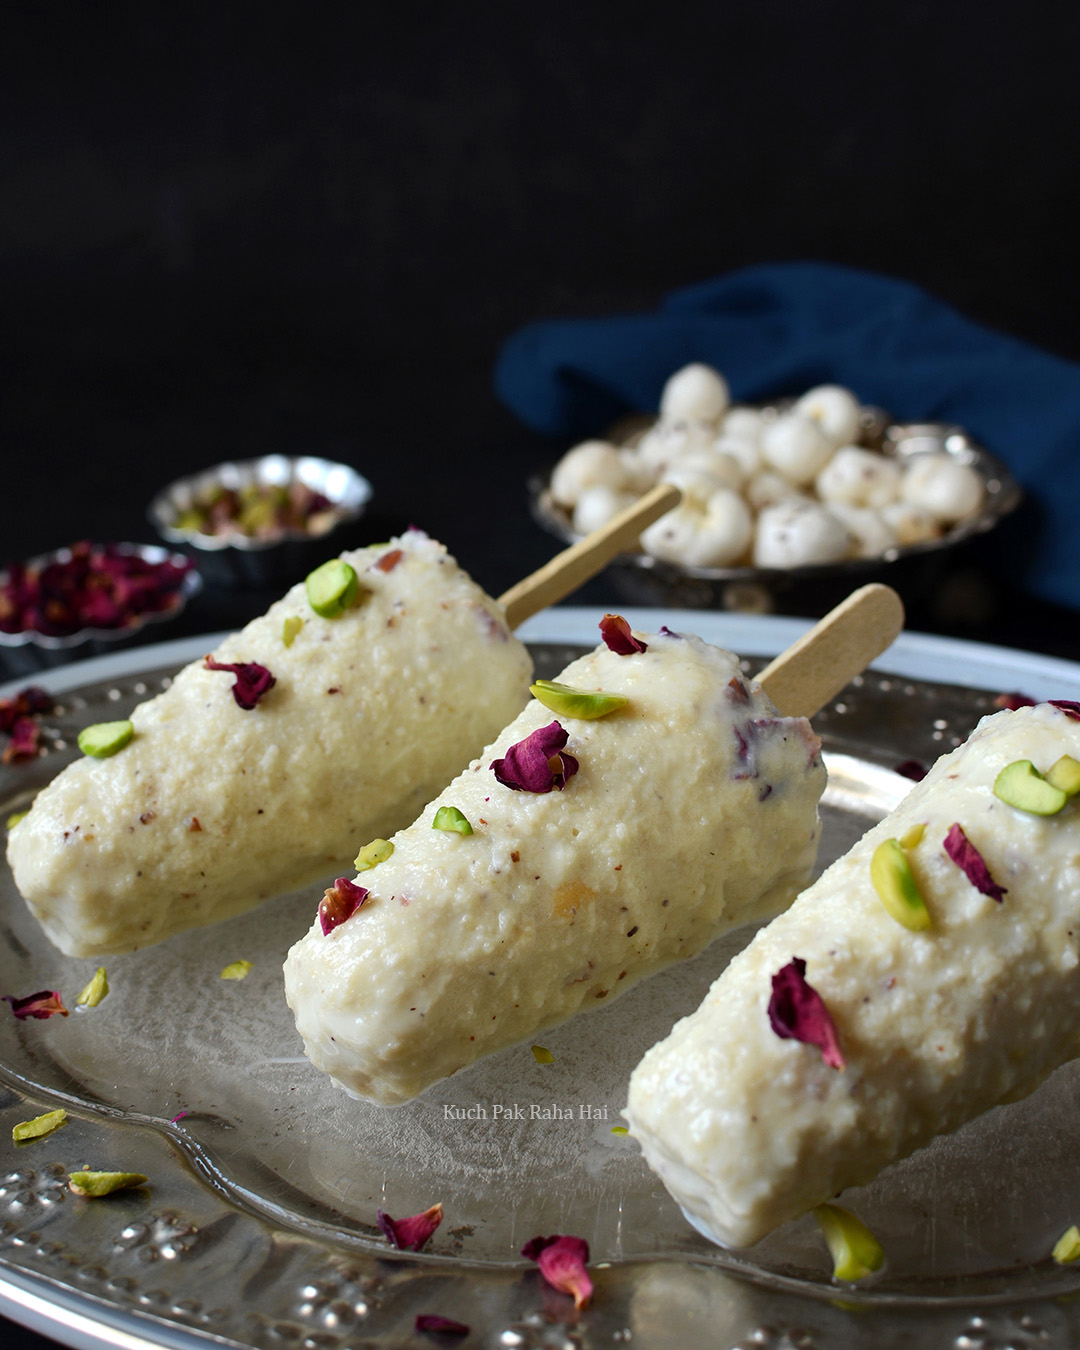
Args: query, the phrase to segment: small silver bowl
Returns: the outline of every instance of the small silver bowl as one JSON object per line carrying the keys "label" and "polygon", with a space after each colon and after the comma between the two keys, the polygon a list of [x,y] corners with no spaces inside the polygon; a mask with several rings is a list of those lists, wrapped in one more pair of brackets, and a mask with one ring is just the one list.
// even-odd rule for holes
{"label": "small silver bowl", "polygon": [[[109,546],[124,555],[137,557],[150,564],[169,562],[184,569],[183,575],[164,608],[133,614],[129,621],[118,627],[86,627],[70,633],[54,634],[28,629],[11,632],[0,630],[0,651],[3,667],[16,676],[62,664],[70,660],[100,655],[131,645],[148,625],[162,623],[176,618],[202,586],[201,578],[187,556],[155,545],[123,543]],[[54,563],[67,564],[74,556],[71,548],[63,548],[30,558],[24,565],[28,569],[40,570]],[[10,571],[0,571],[0,587],[5,586],[10,577]]]}
{"label": "small silver bowl", "polygon": [[[751,567],[705,568],[664,562],[641,552],[622,554],[611,563],[613,580],[629,601],[645,605],[768,613],[815,614],[844,598],[855,587],[873,581],[884,581],[911,597],[933,584],[943,564],[960,545],[994,528],[1021,503],[1022,491],[1004,464],[977,443],[959,426],[941,423],[898,424],[879,408],[863,407],[859,443],[901,460],[932,451],[947,453],[978,470],[986,486],[983,505],[978,513],[957,523],[938,539],[891,549],[879,556],[781,569]],[[567,511],[550,496],[550,471],[528,481],[533,518],[548,531],[568,543],[578,540]],[[627,420],[612,431],[611,439],[625,443],[626,434],[637,435],[655,419]],[[768,418],[790,406],[790,399],[760,408]]]}
{"label": "small silver bowl", "polygon": [[[161,537],[193,557],[206,580],[225,586],[261,587],[294,582],[345,545],[342,538],[362,515],[372,495],[371,483],[349,466],[312,456],[292,457],[274,453],[254,460],[226,462],[176,480],[157,494],[148,507],[148,517]],[[310,519],[310,528],[277,528],[269,538],[244,534],[240,528],[215,534],[184,526],[180,518],[218,489],[239,493],[252,487],[290,489],[298,484],[327,499],[330,507]]]}

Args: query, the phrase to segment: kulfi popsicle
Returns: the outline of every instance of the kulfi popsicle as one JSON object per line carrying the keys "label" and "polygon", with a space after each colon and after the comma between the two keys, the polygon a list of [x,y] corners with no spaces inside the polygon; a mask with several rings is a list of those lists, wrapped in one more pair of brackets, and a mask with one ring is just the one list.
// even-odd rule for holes
{"label": "kulfi popsicle", "polygon": [[88,755],[69,765],[39,793],[29,813],[9,833],[8,855],[17,886],[53,942],[68,955],[85,957],[137,949],[185,929],[227,917],[348,865],[363,840],[403,826],[527,702],[532,663],[525,646],[510,633],[503,611],[455,564],[442,545],[414,529],[390,542],[341,555],[357,576],[358,594],[335,613],[333,592],[313,603],[303,582],[212,653],[181,670],[168,690],[133,710],[131,741],[106,759]]}
{"label": "kulfi popsicle", "polygon": [[535,700],[409,826],[369,853],[375,865],[329,890],[311,929],[290,951],[285,964],[285,989],[309,1058],[349,1093],[386,1105],[401,1103],[477,1059],[614,997],[656,969],[695,953],[725,930],[778,912],[808,880],[819,838],[818,800],[826,782],[818,740],[805,718],[781,716],[761,688],[741,675],[737,658],[692,636],[663,632],[640,639],[605,619],[605,644],[573,663]]}
{"label": "kulfi popsicle", "polygon": [[819,1205],[991,1107],[1025,1095],[1080,1050],[1080,804],[1070,799],[1080,784],[1080,707],[1045,704],[986,717],[965,745],[940,759],[925,779],[738,955],[714,984],[700,1007],[646,1054],[631,1078],[627,1116],[646,1158],[695,1226],[721,1244],[749,1246],[778,1225]]}

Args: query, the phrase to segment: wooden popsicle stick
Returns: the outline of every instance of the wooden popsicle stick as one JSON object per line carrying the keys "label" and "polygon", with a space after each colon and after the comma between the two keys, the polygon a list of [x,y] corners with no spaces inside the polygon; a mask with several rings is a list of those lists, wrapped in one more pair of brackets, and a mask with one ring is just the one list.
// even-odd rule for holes
{"label": "wooden popsicle stick", "polygon": [[540,568],[513,586],[499,597],[499,604],[504,608],[509,628],[514,629],[532,615],[564,598],[601,570],[616,555],[636,545],[641,531],[679,504],[681,493],[675,485],[660,483],[614,517],[604,526],[562,551]]}
{"label": "wooden popsicle stick", "polygon": [[783,715],[812,717],[873,660],[893,642],[904,626],[904,609],[900,597],[892,588],[876,582],[859,588],[774,660],[756,677]]}

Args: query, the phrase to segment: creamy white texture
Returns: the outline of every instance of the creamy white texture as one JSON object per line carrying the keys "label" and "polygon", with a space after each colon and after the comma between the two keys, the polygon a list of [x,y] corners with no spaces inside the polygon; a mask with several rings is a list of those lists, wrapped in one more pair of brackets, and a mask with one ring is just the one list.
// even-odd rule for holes
{"label": "creamy white texture", "polygon": [[[1080,724],[1049,704],[985,718],[965,746],[942,758],[904,801],[752,941],[716,981],[700,1007],[646,1054],[631,1079],[627,1117],[648,1161],[695,1223],[721,1243],[744,1246],[852,1185],[865,1184],[887,1165],[997,1104],[1024,1095],[1080,1049],[1080,801],[1071,801],[1058,816],[1037,817],[1005,803],[992,790],[1001,767],[1028,758],[1044,773],[1065,753],[1080,759]],[[767,1013],[773,975],[796,956],[806,961],[805,979],[820,994],[835,1022],[847,1067],[830,1069],[817,1048],[775,1034]],[[870,882],[870,859],[877,844],[922,824],[927,828],[908,856],[933,922],[929,931],[911,932],[888,914]],[[980,892],[943,850],[943,840],[958,822],[1006,893],[1000,903]]]}
{"label": "creamy white texture", "polygon": [[[348,1091],[384,1104],[400,1103],[478,1058],[612,998],[643,976],[698,951],[724,930],[782,909],[810,872],[819,838],[817,803],[825,782],[817,739],[805,719],[782,719],[761,690],[742,679],[735,657],[692,637],[648,636],[648,651],[623,657],[602,647],[566,668],[559,682],[627,696],[627,707],[594,721],[558,716],[535,700],[409,827],[393,837],[394,856],[356,878],[371,894],[359,912],[325,936],[318,921],[290,952],[285,965],[286,993],[311,1060]],[[489,768],[509,747],[556,720],[570,733],[565,749],[581,766],[562,789],[539,794],[505,788]],[[443,805],[461,809],[475,832],[465,837],[431,828],[436,811]]]}
{"label": "creamy white texture", "polygon": [[[232,673],[205,669],[201,660],[183,669],[167,691],[134,709],[132,742],[112,758],[74,761],[38,795],[28,816],[10,832],[8,854],[17,885],[52,941],[68,955],[87,956],[134,950],[185,929],[229,917],[267,898],[350,866],[359,844],[404,825],[527,701],[532,662],[524,646],[508,632],[501,610],[457,566],[442,546],[417,530],[396,540],[342,555],[359,573],[359,602],[336,619],[321,618],[310,608],[303,583],[212,653],[221,662],[255,662],[267,667],[277,682],[250,711],[236,705]],[[304,621],[290,646],[283,641],[284,621],[294,616]]]}

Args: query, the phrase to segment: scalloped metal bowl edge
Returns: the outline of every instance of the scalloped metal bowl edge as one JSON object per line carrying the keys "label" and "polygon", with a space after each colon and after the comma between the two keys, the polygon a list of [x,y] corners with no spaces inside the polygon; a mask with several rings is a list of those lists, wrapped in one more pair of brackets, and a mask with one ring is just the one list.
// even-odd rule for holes
{"label": "scalloped metal bowl edge", "polygon": [[[273,454],[242,461],[227,461],[175,480],[155,495],[147,510],[148,518],[163,539],[210,555],[233,549],[248,553],[266,553],[288,542],[323,542],[340,526],[361,517],[373,493],[372,484],[351,466],[319,457]],[[189,507],[200,492],[217,484],[235,489],[249,483],[285,485],[296,480],[329,498],[342,515],[322,534],[289,529],[270,539],[253,538],[239,533],[208,535],[192,530],[178,528],[172,523],[180,511]]]}
{"label": "scalloped metal bowl edge", "polygon": [[[1020,505],[1024,492],[1006,466],[957,425],[949,423],[895,423],[879,410],[866,408],[864,412],[864,427],[869,416],[881,428],[880,439],[883,452],[905,460],[935,450],[948,452],[961,462],[973,465],[984,479],[987,495],[981,512],[952,526],[942,538],[891,549],[878,556],[782,569],[747,567],[710,568],[670,563],[641,552],[619,554],[612,565],[651,572],[658,583],[675,585],[684,581],[725,587],[742,583],[772,592],[795,583],[850,578],[852,584],[897,562],[943,552],[994,528]],[[568,513],[553,501],[549,489],[551,470],[528,479],[532,516],[541,527],[569,544],[582,538],[572,527]],[[779,402],[762,410],[769,411],[783,406]]]}
{"label": "scalloped metal bowl edge", "polygon": [[[202,579],[188,556],[158,545],[121,543],[114,546],[125,553],[136,555],[151,563],[172,562],[187,569],[171,604],[164,609],[140,614],[131,622],[116,628],[85,628],[71,634],[53,635],[29,629],[11,633],[0,630],[0,647],[9,648],[33,647],[50,652],[66,651],[90,643],[118,643],[134,635],[150,624],[164,622],[178,617],[188,602],[202,587]],[[41,567],[55,561],[64,561],[71,557],[71,548],[64,547],[30,558],[24,563],[28,567]],[[6,569],[0,573],[0,581],[5,580],[8,574]]]}

